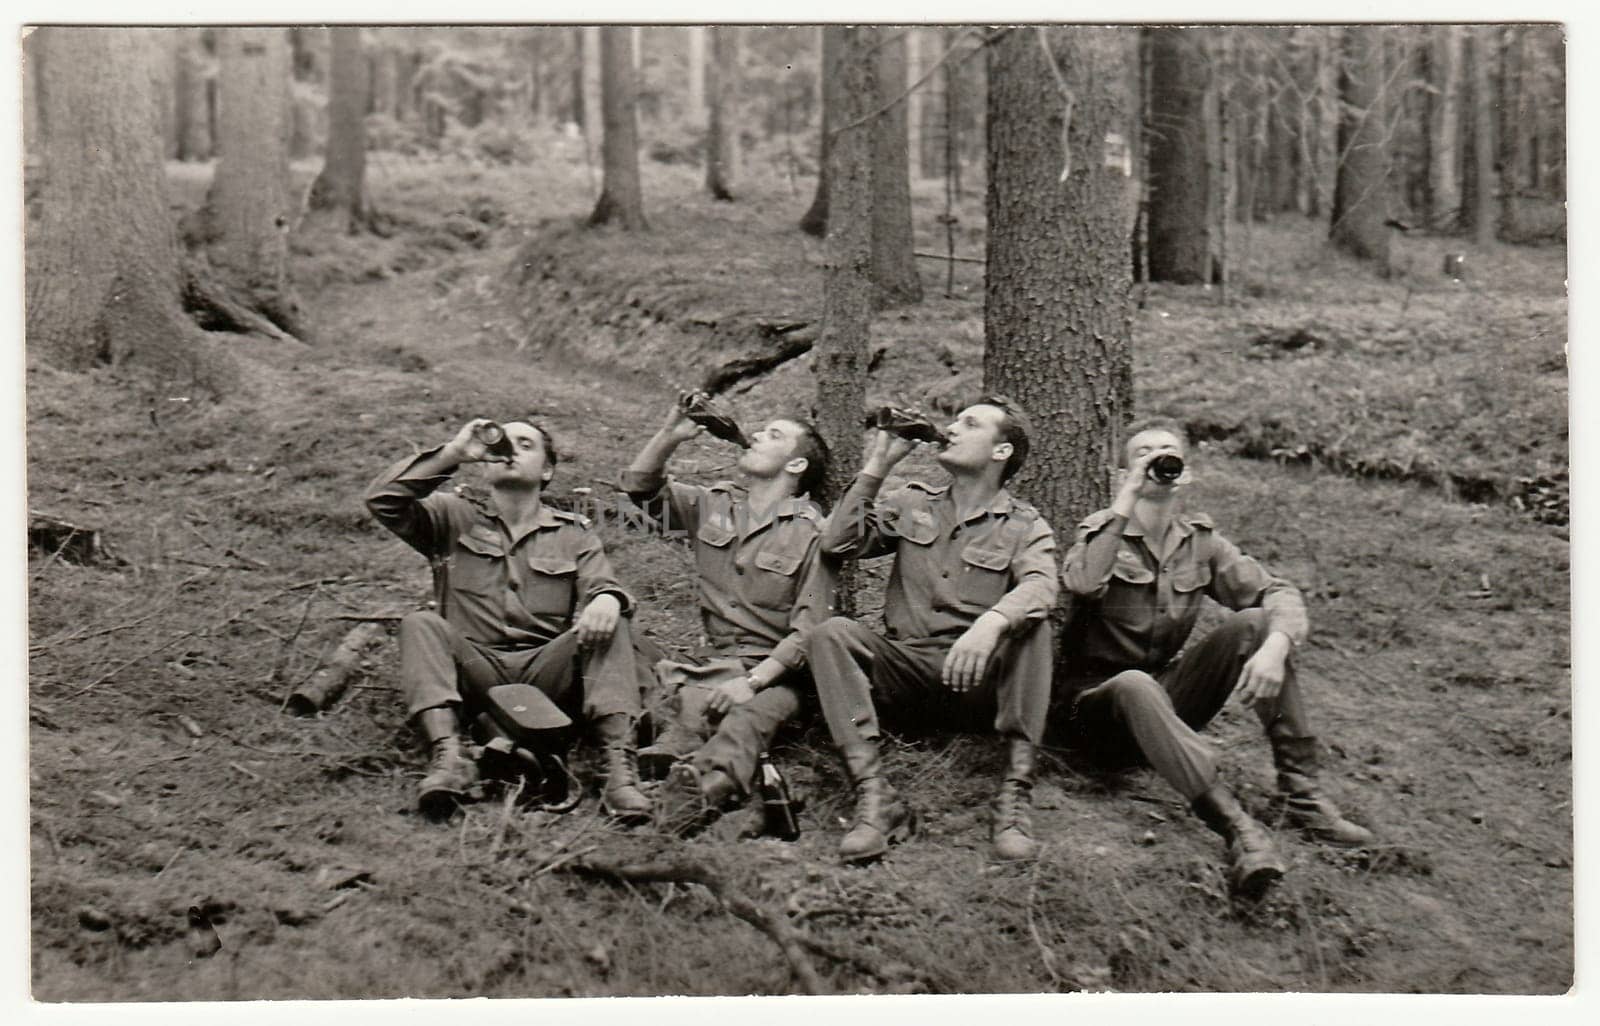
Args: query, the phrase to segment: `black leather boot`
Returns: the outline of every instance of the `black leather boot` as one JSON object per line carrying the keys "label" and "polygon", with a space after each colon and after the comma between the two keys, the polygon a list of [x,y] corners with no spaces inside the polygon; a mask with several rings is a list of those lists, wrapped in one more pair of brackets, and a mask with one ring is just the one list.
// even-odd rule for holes
{"label": "black leather boot", "polygon": [[472,788],[478,783],[479,775],[477,764],[467,753],[462,740],[453,734],[433,739],[428,769],[418,786],[418,806],[425,814],[434,818],[447,817],[457,805],[466,800]]}
{"label": "black leather boot", "polygon": [[648,819],[651,812],[651,803],[640,790],[634,743],[634,725],[627,714],[619,713],[601,717],[595,721],[595,730],[604,752],[606,779],[602,795],[602,806],[608,814],[626,820],[635,821]]}
{"label": "black leather boot", "polygon": [[864,740],[843,750],[842,754],[847,772],[856,792],[856,802],[852,824],[840,842],[839,855],[847,862],[865,862],[881,857],[890,845],[909,838],[915,830],[915,813],[882,777],[878,742]]}
{"label": "black leather boot", "polygon": [[1039,846],[1033,835],[1031,819],[1032,790],[1035,776],[1036,750],[1032,742],[1022,738],[1010,738],[1008,768],[996,801],[992,829],[992,846],[995,857],[1002,860],[1031,860],[1037,856]]}
{"label": "black leather boot", "polygon": [[673,702],[673,717],[650,745],[639,750],[638,757],[641,774],[645,779],[656,780],[665,778],[675,762],[695,753],[710,735],[706,714],[706,706],[709,694],[707,689],[695,686],[681,687]]}
{"label": "black leather boot", "polygon": [[1279,791],[1285,798],[1289,821],[1310,838],[1338,847],[1360,847],[1374,844],[1377,838],[1371,831],[1345,818],[1337,806],[1318,792],[1318,758],[1315,738],[1286,736],[1276,725],[1268,733],[1278,774],[1277,780]]}
{"label": "black leather boot", "polygon": [[1209,790],[1192,801],[1192,809],[1207,825],[1227,841],[1230,859],[1229,882],[1232,891],[1253,898],[1258,897],[1272,884],[1283,876],[1285,868],[1266,829],[1247,814],[1230,791],[1218,782]]}

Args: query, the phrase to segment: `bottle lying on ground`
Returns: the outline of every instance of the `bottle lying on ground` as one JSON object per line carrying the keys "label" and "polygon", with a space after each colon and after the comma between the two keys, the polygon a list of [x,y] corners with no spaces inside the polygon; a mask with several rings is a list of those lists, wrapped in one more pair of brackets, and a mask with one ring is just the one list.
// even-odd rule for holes
{"label": "bottle lying on ground", "polygon": [[927,416],[912,410],[891,406],[882,406],[867,416],[864,426],[880,429],[910,440],[944,446],[949,442],[946,436]]}
{"label": "bottle lying on ground", "polygon": [[503,427],[497,423],[487,422],[478,425],[472,430],[478,441],[485,445],[489,454],[493,456],[509,459],[515,454],[512,444]]}
{"label": "bottle lying on ground", "polygon": [[793,841],[799,839],[800,831],[786,781],[764,751],[759,758],[760,783],[759,788],[763,804],[763,834],[786,841]]}
{"label": "bottle lying on ground", "polygon": [[1169,453],[1163,453],[1153,458],[1147,467],[1147,475],[1154,481],[1165,484],[1172,484],[1180,478],[1184,469],[1184,462],[1181,456]]}
{"label": "bottle lying on ground", "polygon": [[714,404],[710,396],[702,392],[693,392],[680,402],[685,415],[693,422],[702,426],[714,437],[730,442],[744,448],[749,448],[750,443],[734,420]]}

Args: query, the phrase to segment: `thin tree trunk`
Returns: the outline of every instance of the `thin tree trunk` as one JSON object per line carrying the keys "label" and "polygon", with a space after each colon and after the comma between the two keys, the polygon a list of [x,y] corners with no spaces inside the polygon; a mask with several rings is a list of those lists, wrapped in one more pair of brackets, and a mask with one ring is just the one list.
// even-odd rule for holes
{"label": "thin tree trunk", "polygon": [[988,251],[985,281],[984,391],[1005,394],[1024,404],[1035,425],[1029,458],[1010,488],[1034,504],[1060,532],[1109,501],[1107,467],[1114,462],[1131,378],[1131,279],[1126,232],[1126,185],[1122,170],[1104,160],[1104,137],[1124,124],[1126,96],[1121,77],[1127,59],[1126,28],[1014,28],[991,46],[988,62]]}
{"label": "thin tree trunk", "polygon": [[707,33],[716,29],[701,25],[685,26],[687,38],[688,116],[691,121],[699,118],[707,103],[708,70],[707,65]]}
{"label": "thin tree trunk", "polygon": [[1149,202],[1148,221],[1149,271],[1151,280],[1190,284],[1207,282],[1209,273],[1212,177],[1208,169],[1209,123],[1206,114],[1206,62],[1203,29],[1149,28],[1147,32],[1151,66],[1149,145]]}
{"label": "thin tree trunk", "polygon": [[[838,79],[834,119],[841,129],[828,147],[829,219],[826,247],[822,329],[814,353],[816,423],[831,451],[826,492],[830,502],[837,499],[853,479],[861,459],[861,419],[866,390],[868,341],[873,308],[872,251],[872,206],[874,195],[873,125],[869,115],[878,92],[876,57],[872,49],[877,33],[872,27],[828,27],[825,31],[833,36],[834,71]],[[840,582],[841,611],[853,611],[853,577],[851,573]]]}
{"label": "thin tree trunk", "polygon": [[364,180],[366,147],[363,111],[367,106],[365,66],[360,26],[344,25],[330,28],[331,39],[329,101],[329,127],[325,163],[310,192],[309,205],[312,209],[344,211],[348,218],[348,228],[353,231],[370,223],[370,212]]}
{"label": "thin tree trunk", "polygon": [[603,60],[601,52],[602,29],[597,26],[589,26],[582,29],[582,89],[583,131],[590,153],[599,155],[603,133]]}
{"label": "thin tree trunk", "polygon": [[1497,227],[1494,116],[1491,65],[1495,55],[1493,42],[1496,26],[1476,26],[1467,28],[1466,65],[1471,78],[1470,96],[1463,104],[1464,115],[1470,118],[1470,151],[1463,187],[1463,206],[1469,213],[1467,223],[1478,246],[1488,248],[1495,244]]}
{"label": "thin tree trunk", "polygon": [[731,124],[730,113],[735,108],[740,89],[739,71],[740,55],[740,27],[735,25],[711,27],[711,61],[702,67],[705,87],[703,102],[707,104],[708,128],[706,147],[706,188],[715,199],[729,201],[734,199],[731,188],[737,165],[737,124]]}
{"label": "thin tree trunk", "polygon": [[836,112],[843,100],[840,94],[842,83],[838,67],[838,56],[843,26],[828,25],[820,30],[819,74],[821,83],[821,124],[818,163],[819,170],[817,188],[811,205],[800,220],[799,226],[805,233],[818,237],[826,236],[829,224],[829,173],[832,130]]}
{"label": "thin tree trunk", "polygon": [[602,101],[604,111],[603,158],[603,189],[589,221],[591,226],[613,223],[629,232],[648,228],[643,210],[639,170],[635,97],[635,73],[632,64],[632,28],[625,26],[607,26],[601,29]]}
{"label": "thin tree trunk", "polygon": [[300,333],[300,308],[290,280],[287,239],[299,217],[298,202],[291,196],[288,159],[290,55],[285,28],[227,28],[219,30],[221,107],[218,167],[205,205],[212,239],[209,257],[228,285],[246,297],[245,304],[291,334]]}
{"label": "thin tree trunk", "polygon": [[1519,236],[1516,205],[1520,190],[1520,145],[1524,136],[1522,125],[1527,119],[1520,103],[1521,73],[1520,46],[1522,35],[1516,25],[1501,26],[1497,34],[1498,64],[1498,180],[1499,186],[1498,237],[1511,242]]}
{"label": "thin tree trunk", "polygon": [[875,301],[879,309],[921,301],[922,285],[916,264],[908,163],[907,106],[903,98],[906,77],[904,30],[893,26],[877,27],[878,92],[872,109],[883,111],[874,120],[873,274],[876,290]]}
{"label": "thin tree trunk", "polygon": [[1429,192],[1430,204],[1426,213],[1428,225],[1437,228],[1459,224],[1461,200],[1458,166],[1459,136],[1460,46],[1461,26],[1442,25],[1429,28],[1428,75]]}
{"label": "thin tree trunk", "polygon": [[1342,113],[1339,135],[1340,160],[1336,179],[1330,237],[1336,247],[1388,270],[1390,230],[1386,225],[1387,163],[1379,102],[1382,73],[1381,27],[1366,25],[1344,27],[1339,93]]}
{"label": "thin tree trunk", "polygon": [[38,199],[38,220],[28,226],[26,242],[26,341],[29,350],[58,366],[75,370],[97,363],[121,364],[148,374],[158,386],[217,395],[238,386],[236,365],[186,318],[180,304],[182,276],[160,149],[158,84],[159,30],[47,27],[34,30],[27,39],[28,53],[47,77],[40,85],[43,178]]}
{"label": "thin tree trunk", "polygon": [[[922,87],[908,92],[906,118],[908,137],[908,172],[912,182],[926,177],[923,156],[923,123],[926,107],[926,92]],[[921,31],[917,26],[905,26],[905,68],[906,72],[904,88],[908,89],[922,76],[924,60]]]}
{"label": "thin tree trunk", "polygon": [[207,63],[197,33],[190,30],[181,30],[185,36],[180,46],[175,90],[177,102],[176,119],[178,123],[179,147],[178,159],[185,161],[202,161],[210,159],[212,153],[211,120],[207,87],[209,77]]}

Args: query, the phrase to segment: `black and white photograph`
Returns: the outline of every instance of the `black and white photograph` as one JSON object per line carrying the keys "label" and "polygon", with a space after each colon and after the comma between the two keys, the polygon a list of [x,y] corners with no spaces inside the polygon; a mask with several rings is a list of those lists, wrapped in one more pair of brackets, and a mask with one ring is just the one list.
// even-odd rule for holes
{"label": "black and white photograph", "polygon": [[1568,313],[1569,26],[1553,20],[1358,21],[1330,6],[1312,21],[1105,22],[1129,12],[1065,7],[1054,21],[829,21],[796,4],[779,20],[538,21],[596,15],[528,6],[521,22],[321,20],[54,22],[41,10],[19,28],[18,516],[27,518],[15,674],[27,681],[14,748],[24,999],[37,1007],[307,1001],[853,996],[845,1016],[951,1014],[907,995],[1570,995],[1577,972]]}

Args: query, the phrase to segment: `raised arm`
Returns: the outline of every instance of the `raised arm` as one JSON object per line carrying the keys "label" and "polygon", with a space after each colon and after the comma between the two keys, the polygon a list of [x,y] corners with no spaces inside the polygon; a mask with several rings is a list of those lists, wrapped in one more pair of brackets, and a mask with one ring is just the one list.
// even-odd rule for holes
{"label": "raised arm", "polygon": [[476,437],[474,430],[478,425],[491,422],[480,418],[467,423],[451,441],[442,446],[396,462],[376,477],[368,487],[365,498],[367,508],[377,521],[424,555],[433,556],[442,546],[446,519],[439,501],[426,501],[464,462],[498,461]]}
{"label": "raised arm", "polygon": [[895,465],[909,453],[915,442],[879,430],[874,435],[861,470],[825,522],[822,530],[821,547],[823,554],[844,559],[872,558],[892,552],[896,539],[892,534],[884,531],[877,497],[885,478]]}

